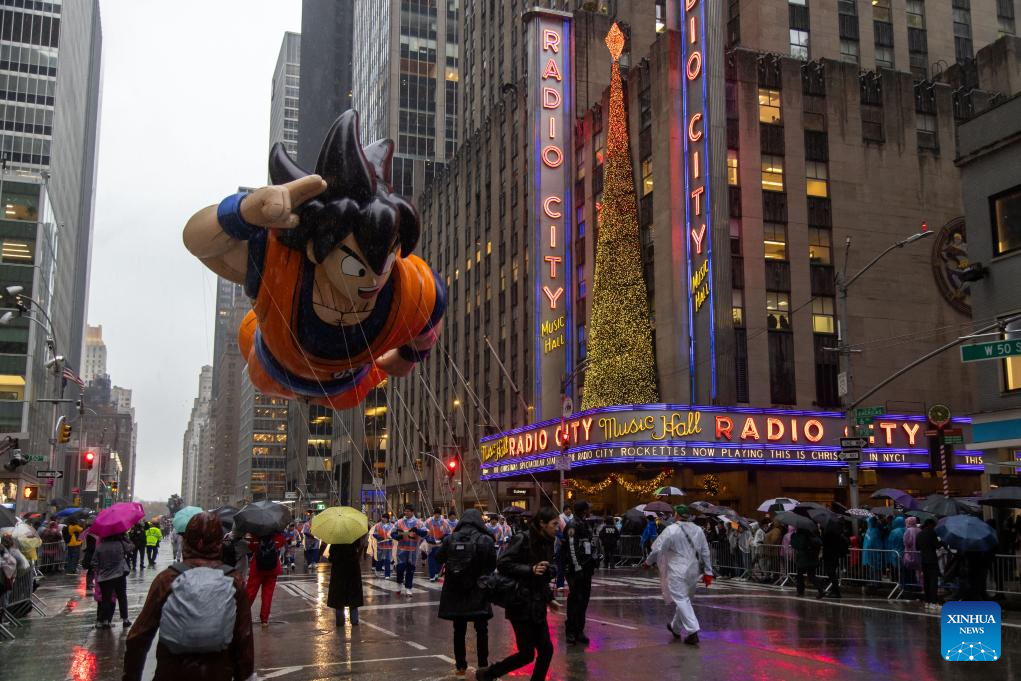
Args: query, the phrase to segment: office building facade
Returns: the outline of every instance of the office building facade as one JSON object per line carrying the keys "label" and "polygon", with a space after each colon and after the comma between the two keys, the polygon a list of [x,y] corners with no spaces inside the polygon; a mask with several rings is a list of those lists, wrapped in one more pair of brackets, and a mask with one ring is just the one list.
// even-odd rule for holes
{"label": "office building facade", "polygon": [[206,365],[200,370],[197,396],[194,400],[186,431],[183,438],[183,448],[181,494],[186,504],[209,508],[212,495],[212,430],[210,420],[210,408],[212,393],[213,366]]}
{"label": "office building facade", "polygon": [[296,158],[298,149],[299,96],[301,35],[291,32],[285,32],[272,78],[270,121],[270,146],[278,142],[283,143],[286,150],[292,158]]}

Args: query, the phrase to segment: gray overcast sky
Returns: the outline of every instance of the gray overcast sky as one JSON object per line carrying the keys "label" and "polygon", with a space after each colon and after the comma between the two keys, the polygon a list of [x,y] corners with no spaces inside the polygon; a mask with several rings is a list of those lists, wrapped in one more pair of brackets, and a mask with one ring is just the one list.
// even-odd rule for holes
{"label": "gray overcast sky", "polygon": [[212,363],[212,333],[215,277],[183,248],[181,234],[185,221],[200,207],[215,203],[241,185],[258,186],[266,183],[271,79],[284,31],[300,32],[300,0],[174,0],[101,0],[103,43],[103,87],[88,322],[101,325],[108,350],[108,370],[115,385],[131,388],[139,429],[135,498],[159,500],[180,489],[182,441],[202,364]]}

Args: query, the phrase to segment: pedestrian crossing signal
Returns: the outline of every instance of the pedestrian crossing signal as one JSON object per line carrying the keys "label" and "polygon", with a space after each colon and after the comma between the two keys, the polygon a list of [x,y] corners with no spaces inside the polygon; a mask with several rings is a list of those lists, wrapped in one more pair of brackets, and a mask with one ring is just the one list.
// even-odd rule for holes
{"label": "pedestrian crossing signal", "polygon": [[38,497],[38,486],[34,485],[26,485],[23,489],[23,498],[26,500],[36,500]]}
{"label": "pedestrian crossing signal", "polygon": [[455,475],[457,471],[458,467],[458,460],[451,458],[453,459],[448,460],[446,465],[447,473],[448,477],[452,479]]}

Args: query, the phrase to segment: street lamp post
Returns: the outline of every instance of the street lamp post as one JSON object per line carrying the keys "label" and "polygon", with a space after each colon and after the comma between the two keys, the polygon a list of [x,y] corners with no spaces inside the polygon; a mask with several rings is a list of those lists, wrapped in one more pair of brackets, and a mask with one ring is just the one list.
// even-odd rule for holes
{"label": "street lamp post", "polygon": [[[853,409],[854,401],[853,392],[852,353],[849,336],[848,290],[858,279],[888,254],[894,250],[900,248],[931,235],[930,231],[921,231],[893,244],[874,258],[864,267],[851,277],[846,275],[847,256],[851,243],[849,236],[845,243],[845,251],[844,270],[836,273],[838,328],[838,338],[839,366],[846,382],[842,399],[848,436],[853,437],[858,432]],[[848,461],[849,475],[850,504],[852,508],[857,508],[859,504],[858,473],[858,461]]]}

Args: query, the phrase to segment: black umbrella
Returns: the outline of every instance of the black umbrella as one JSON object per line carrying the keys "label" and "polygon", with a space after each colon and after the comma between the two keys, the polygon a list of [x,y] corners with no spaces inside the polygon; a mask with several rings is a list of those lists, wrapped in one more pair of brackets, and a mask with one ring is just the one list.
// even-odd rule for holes
{"label": "black umbrella", "polygon": [[673,513],[673,506],[661,501],[653,501],[646,504],[643,511],[669,513]]}
{"label": "black umbrella", "polygon": [[71,502],[65,498],[55,498],[49,501],[49,505],[55,506],[58,511],[71,506]]}
{"label": "black umbrella", "polygon": [[17,524],[18,518],[14,512],[4,506],[0,506],[0,527],[12,527]]}
{"label": "black umbrella", "polygon": [[1001,487],[993,489],[986,495],[978,499],[978,503],[982,505],[1000,508],[1021,508],[1021,487]]}
{"label": "black umbrella", "polygon": [[977,513],[979,510],[978,506],[970,503],[958,498],[948,497],[938,494],[933,494],[926,498],[922,505],[921,509],[939,516],[949,516],[972,513]]}
{"label": "black umbrella", "polygon": [[908,493],[898,489],[892,488],[882,488],[872,494],[870,498],[877,499],[888,499],[893,501],[908,510],[918,510],[920,507],[916,499]]}
{"label": "black umbrella", "polygon": [[630,509],[622,515],[622,529],[621,534],[641,534],[647,522],[643,513],[635,509]]}
{"label": "black umbrella", "polygon": [[892,516],[899,515],[895,508],[887,506],[875,506],[870,509],[873,514],[877,516],[894,517]]}
{"label": "black umbrella", "polygon": [[291,522],[292,516],[290,509],[286,506],[269,501],[257,501],[246,506],[234,515],[234,524],[236,529],[249,533],[254,536],[259,537],[270,535],[280,532]]}
{"label": "black umbrella", "polygon": [[689,509],[698,513],[709,515],[725,515],[725,508],[718,506],[707,501],[695,501],[688,505]]}
{"label": "black umbrella", "polygon": [[794,527],[796,529],[802,529],[810,531],[817,531],[817,525],[815,521],[798,513],[783,511],[777,513],[774,518],[780,523]]}
{"label": "black umbrella", "polygon": [[509,506],[504,508],[501,512],[504,515],[514,515],[521,514],[525,511],[519,507],[515,506]]}
{"label": "black umbrella", "polygon": [[229,530],[233,528],[235,516],[238,512],[237,508],[227,505],[229,506],[221,506],[210,511],[218,516],[225,530]]}
{"label": "black umbrella", "polygon": [[794,508],[792,512],[806,517],[824,526],[830,519],[838,517],[837,515],[819,503],[813,502],[801,502]]}

